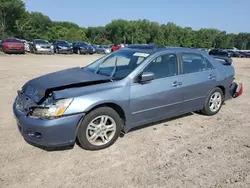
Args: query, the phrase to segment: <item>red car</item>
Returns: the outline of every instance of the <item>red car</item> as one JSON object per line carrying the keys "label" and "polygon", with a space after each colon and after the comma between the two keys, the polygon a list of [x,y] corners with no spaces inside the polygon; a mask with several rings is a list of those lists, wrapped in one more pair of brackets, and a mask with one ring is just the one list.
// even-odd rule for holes
{"label": "red car", "polygon": [[120,49],[119,45],[116,44],[118,43],[114,43],[111,48],[111,52],[114,52]]}
{"label": "red car", "polygon": [[111,46],[111,52],[114,52],[120,49],[122,49],[126,46],[123,44],[117,45],[119,44],[115,43]]}
{"label": "red car", "polygon": [[245,57],[248,58],[250,58],[250,53],[246,52],[243,52]]}
{"label": "red car", "polygon": [[25,54],[25,50],[24,45],[20,40],[12,38],[6,38],[8,39],[4,39],[2,42],[2,49],[4,53],[16,53]]}

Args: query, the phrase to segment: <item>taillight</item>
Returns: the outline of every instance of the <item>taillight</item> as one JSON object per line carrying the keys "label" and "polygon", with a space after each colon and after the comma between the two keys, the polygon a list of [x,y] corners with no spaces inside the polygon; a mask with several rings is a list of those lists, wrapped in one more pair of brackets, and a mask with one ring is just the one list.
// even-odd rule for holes
{"label": "taillight", "polygon": [[237,94],[237,97],[241,96],[243,92],[243,84],[241,83],[239,87],[240,87],[240,88]]}

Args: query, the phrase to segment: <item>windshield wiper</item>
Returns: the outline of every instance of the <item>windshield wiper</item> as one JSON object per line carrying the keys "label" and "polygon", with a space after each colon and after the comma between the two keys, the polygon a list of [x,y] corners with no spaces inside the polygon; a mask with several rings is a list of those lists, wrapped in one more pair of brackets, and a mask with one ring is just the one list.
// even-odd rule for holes
{"label": "windshield wiper", "polygon": [[116,72],[117,66],[118,57],[116,57],[115,64],[113,69],[110,75],[110,78],[111,80]]}

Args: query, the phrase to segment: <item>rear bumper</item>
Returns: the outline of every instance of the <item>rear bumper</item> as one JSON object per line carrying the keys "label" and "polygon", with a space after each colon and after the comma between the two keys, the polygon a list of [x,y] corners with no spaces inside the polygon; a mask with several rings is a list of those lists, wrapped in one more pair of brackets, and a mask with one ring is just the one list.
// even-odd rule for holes
{"label": "rear bumper", "polygon": [[226,88],[225,93],[225,97],[224,99],[225,101],[230,100],[234,98],[236,98],[242,95],[243,91],[243,84],[239,82],[232,82],[228,88]]}
{"label": "rear bumper", "polygon": [[17,126],[19,130],[19,131],[24,138],[26,140],[32,143],[42,146],[50,147],[67,146],[71,145],[75,143],[76,134],[78,125],[81,119],[84,115],[85,114],[78,114],[51,120],[45,119],[32,118],[27,116],[21,112],[16,108],[14,103],[13,108],[14,116],[16,120]]}
{"label": "rear bumper", "polygon": [[232,97],[232,98],[236,98],[242,95],[243,91],[243,84],[241,83],[233,82],[230,87],[230,93]]}
{"label": "rear bumper", "polygon": [[5,50],[4,48],[4,52],[6,53],[19,54],[24,54],[25,52],[25,50],[17,50],[9,49]]}

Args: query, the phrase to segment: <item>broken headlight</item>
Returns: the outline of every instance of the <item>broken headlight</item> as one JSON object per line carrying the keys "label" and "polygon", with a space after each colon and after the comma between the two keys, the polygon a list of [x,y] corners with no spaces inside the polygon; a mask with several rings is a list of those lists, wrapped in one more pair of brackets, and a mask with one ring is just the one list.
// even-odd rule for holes
{"label": "broken headlight", "polygon": [[30,114],[30,116],[40,118],[54,118],[62,116],[63,114],[72,102],[74,100],[71,98],[69,99],[64,99],[56,101],[49,100],[50,102],[47,101],[43,106],[41,106],[34,108]]}

